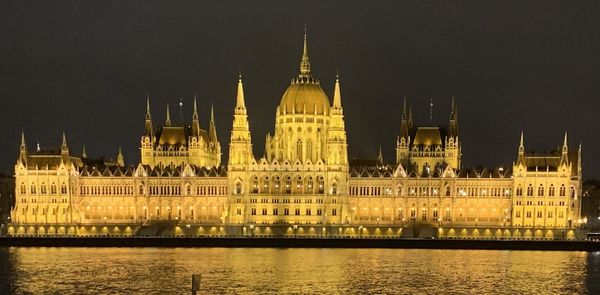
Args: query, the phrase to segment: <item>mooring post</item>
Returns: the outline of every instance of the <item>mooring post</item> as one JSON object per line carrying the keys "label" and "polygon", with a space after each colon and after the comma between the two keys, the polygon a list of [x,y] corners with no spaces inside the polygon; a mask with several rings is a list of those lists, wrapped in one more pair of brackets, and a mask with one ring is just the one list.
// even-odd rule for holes
{"label": "mooring post", "polygon": [[200,289],[201,276],[197,274],[192,274],[192,295],[196,295],[198,290]]}

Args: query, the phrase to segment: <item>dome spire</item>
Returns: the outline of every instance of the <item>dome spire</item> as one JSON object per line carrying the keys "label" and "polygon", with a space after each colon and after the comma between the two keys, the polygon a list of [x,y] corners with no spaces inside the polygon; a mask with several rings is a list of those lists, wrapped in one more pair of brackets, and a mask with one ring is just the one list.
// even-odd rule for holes
{"label": "dome spire", "polygon": [[306,26],[305,24],[304,33],[303,54],[301,59],[300,66],[300,76],[303,77],[310,77],[311,75],[311,68],[308,54],[307,37],[307,33]]}

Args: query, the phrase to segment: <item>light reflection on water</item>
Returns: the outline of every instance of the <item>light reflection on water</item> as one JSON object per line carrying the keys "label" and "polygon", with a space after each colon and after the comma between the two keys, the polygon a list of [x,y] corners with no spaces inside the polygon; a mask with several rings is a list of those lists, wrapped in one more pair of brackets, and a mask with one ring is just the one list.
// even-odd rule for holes
{"label": "light reflection on water", "polygon": [[201,294],[297,293],[354,294],[437,294],[441,293],[462,294],[596,294],[600,292],[600,254],[580,252],[502,251],[450,250],[354,249],[316,249],[180,248],[19,248],[0,248],[0,294],[190,294],[192,272],[202,274]]}

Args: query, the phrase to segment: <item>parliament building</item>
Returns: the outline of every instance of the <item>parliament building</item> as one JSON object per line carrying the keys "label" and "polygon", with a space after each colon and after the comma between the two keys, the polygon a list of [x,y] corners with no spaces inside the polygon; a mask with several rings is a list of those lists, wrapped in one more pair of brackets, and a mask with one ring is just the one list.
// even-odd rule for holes
{"label": "parliament building", "polygon": [[42,235],[75,236],[234,236],[388,237],[572,239],[582,222],[580,215],[582,183],[581,147],[569,148],[566,133],[558,151],[541,154],[529,153],[522,133],[512,166],[492,169],[463,167],[457,108],[453,99],[447,126],[415,126],[406,99],[399,120],[395,159],[394,163],[385,163],[380,155],[377,159],[349,159],[340,78],[336,77],[332,100],[312,73],[305,34],[298,76],[293,78],[276,109],[274,130],[266,135],[264,156],[256,157],[249,126],[252,116],[247,111],[241,74],[238,81],[227,163],[221,163],[222,152],[212,112],[207,128],[202,128],[194,98],[192,123],[178,124],[172,122],[167,105],[165,122],[157,125],[151,113],[150,100],[147,100],[144,131],[140,139],[140,162],[133,166],[126,165],[120,150],[115,161],[88,158],[85,152],[74,155],[63,133],[61,149],[49,150],[28,147],[24,133],[15,167],[16,187],[16,202],[7,233],[16,236]]}

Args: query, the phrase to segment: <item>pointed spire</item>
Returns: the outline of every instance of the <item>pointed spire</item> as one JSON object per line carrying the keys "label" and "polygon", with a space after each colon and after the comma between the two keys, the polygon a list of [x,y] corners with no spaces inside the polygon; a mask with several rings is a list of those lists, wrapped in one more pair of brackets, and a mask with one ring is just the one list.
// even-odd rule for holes
{"label": "pointed spire", "polygon": [[197,97],[196,93],[194,93],[193,108],[193,119],[198,119],[199,115],[198,117],[197,104]]}
{"label": "pointed spire", "polygon": [[383,158],[381,144],[379,147],[378,161],[379,161],[382,166],[383,164]]}
{"label": "pointed spire", "polygon": [[308,53],[307,36],[306,27],[305,25],[304,36],[303,52],[300,64],[300,76],[303,77],[310,77],[311,75],[311,68]]}
{"label": "pointed spire", "polygon": [[520,140],[519,149],[524,148],[524,135],[523,131],[521,131],[520,138]]}
{"label": "pointed spire", "polygon": [[409,127],[409,122],[407,118],[407,99],[405,95],[404,97],[403,106],[401,118],[400,134],[400,138],[408,139]]}
{"label": "pointed spire", "polygon": [[171,125],[171,120],[170,115],[169,104],[167,104],[166,109],[166,115],[165,126],[170,127]]}
{"label": "pointed spire", "polygon": [[562,152],[561,161],[567,162],[568,160],[568,137],[567,132],[565,129],[563,144],[562,148]]}
{"label": "pointed spire", "polygon": [[340,109],[342,108],[341,99],[341,95],[339,78],[339,74],[340,73],[336,74],[336,78],[334,90],[333,107],[335,109]]}
{"label": "pointed spire", "polygon": [[82,154],[81,158],[86,159],[87,157],[87,153],[85,143],[82,148]]}
{"label": "pointed spire", "polygon": [[124,155],[123,157],[121,146],[119,146],[118,150],[117,161],[117,165],[123,167],[124,165]]}
{"label": "pointed spire", "polygon": [[455,102],[455,98],[456,97],[452,96],[451,101],[451,110],[449,122],[449,134],[452,136],[458,136],[458,129],[457,116]]}
{"label": "pointed spire", "polygon": [[22,165],[27,165],[27,153],[26,142],[24,132],[23,130],[21,136],[20,152],[19,157],[19,161],[24,164]]}
{"label": "pointed spire", "polygon": [[408,121],[408,127],[409,129],[412,128],[413,124],[412,111],[412,106],[409,106]]}
{"label": "pointed spire", "polygon": [[65,133],[63,130],[62,139],[62,144],[61,148],[64,150],[68,149],[68,146]]}
{"label": "pointed spire", "polygon": [[521,131],[519,148],[518,149],[518,163],[522,163],[524,164],[525,149],[524,144],[524,138],[523,131]]}
{"label": "pointed spire", "polygon": [[20,147],[22,148],[26,148],[26,142],[25,138],[24,131],[22,131],[21,136],[21,142]]}
{"label": "pointed spire", "polygon": [[148,91],[147,94],[147,101],[146,116],[146,120],[151,120],[151,116],[150,103],[150,97]]}
{"label": "pointed spire", "polygon": [[241,109],[245,109],[245,103],[244,92],[243,87],[241,69],[238,76],[238,85],[236,103],[236,110],[237,108]]}
{"label": "pointed spire", "polygon": [[217,141],[217,135],[214,117],[214,107],[211,103],[211,114],[209,128],[209,142],[216,143]]}

